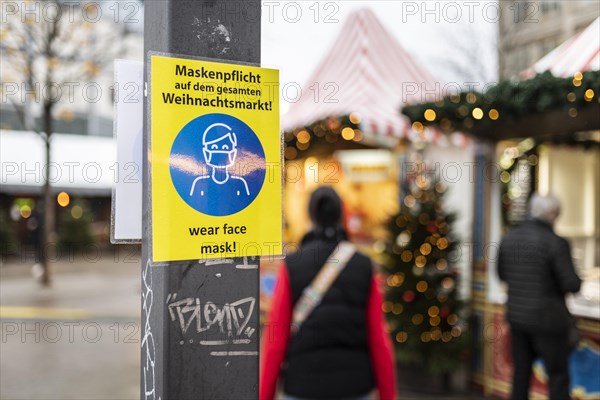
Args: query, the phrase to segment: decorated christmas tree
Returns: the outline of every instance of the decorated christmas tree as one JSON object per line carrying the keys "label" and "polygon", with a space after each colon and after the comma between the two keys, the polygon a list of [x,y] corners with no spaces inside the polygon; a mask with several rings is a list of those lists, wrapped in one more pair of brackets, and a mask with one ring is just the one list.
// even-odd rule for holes
{"label": "decorated christmas tree", "polygon": [[388,227],[390,240],[386,247],[387,269],[386,293],[383,309],[386,314],[391,335],[395,344],[397,359],[404,364],[418,365],[435,374],[440,374],[454,370],[465,358],[468,343],[464,318],[464,303],[458,298],[457,285],[457,272],[453,264],[458,244],[451,230],[455,215],[444,210],[443,197],[447,187],[428,172],[422,163],[417,165],[416,171],[406,178],[403,184],[403,199],[398,213],[391,218]]}

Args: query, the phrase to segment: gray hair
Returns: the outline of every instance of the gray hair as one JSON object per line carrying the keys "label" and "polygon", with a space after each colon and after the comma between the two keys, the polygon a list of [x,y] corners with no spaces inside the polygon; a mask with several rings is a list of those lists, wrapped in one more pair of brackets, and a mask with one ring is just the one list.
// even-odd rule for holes
{"label": "gray hair", "polygon": [[560,212],[560,202],[557,197],[551,194],[543,195],[538,194],[540,193],[534,193],[531,197],[529,204],[529,209],[531,217],[545,221],[551,223]]}

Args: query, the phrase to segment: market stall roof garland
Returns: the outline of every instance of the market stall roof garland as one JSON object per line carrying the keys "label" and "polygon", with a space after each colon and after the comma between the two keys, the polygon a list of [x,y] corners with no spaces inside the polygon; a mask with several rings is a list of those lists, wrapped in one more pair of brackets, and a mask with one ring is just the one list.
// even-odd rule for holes
{"label": "market stall roof garland", "polygon": [[600,130],[600,71],[586,71],[567,78],[557,78],[549,72],[545,72],[525,81],[504,81],[490,88],[484,93],[473,91],[467,91],[448,96],[436,102],[429,102],[402,107],[401,112],[411,120],[413,128],[418,131],[427,126],[437,127],[446,132],[460,131],[467,132],[482,139],[497,140],[520,137],[535,137],[591,145],[600,145],[600,140],[594,132],[586,136],[579,132]]}
{"label": "market stall roof garland", "polygon": [[351,121],[357,121],[355,116],[348,115],[339,117],[329,117],[295,129],[284,132],[285,151],[284,155],[287,160],[295,159],[300,153],[309,154],[319,151],[319,145],[325,144],[334,145],[339,149],[347,149],[371,147],[367,145],[363,142],[363,133],[358,127],[358,123]]}

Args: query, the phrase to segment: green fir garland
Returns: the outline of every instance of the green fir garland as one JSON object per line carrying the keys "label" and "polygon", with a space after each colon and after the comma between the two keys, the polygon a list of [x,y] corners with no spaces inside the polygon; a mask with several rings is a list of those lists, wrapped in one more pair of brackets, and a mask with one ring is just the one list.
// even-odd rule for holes
{"label": "green fir garland", "polygon": [[517,121],[525,116],[537,115],[556,110],[563,110],[571,116],[576,116],[578,110],[600,103],[600,71],[587,71],[570,78],[561,78],[553,76],[550,72],[545,72],[525,81],[507,80],[489,88],[485,93],[474,91],[467,91],[447,96],[436,102],[428,102],[403,107],[401,112],[409,118],[417,130],[425,126],[435,126],[447,132],[460,131],[467,132],[482,131],[499,121]]}

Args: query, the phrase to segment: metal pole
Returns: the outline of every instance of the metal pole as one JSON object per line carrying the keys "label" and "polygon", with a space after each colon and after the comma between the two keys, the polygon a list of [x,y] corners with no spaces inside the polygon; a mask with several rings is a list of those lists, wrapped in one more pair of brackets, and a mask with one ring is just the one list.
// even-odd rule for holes
{"label": "metal pole", "polygon": [[[141,399],[258,399],[259,281],[258,259],[240,258],[216,261],[195,261],[171,263],[165,266],[151,266],[148,256],[151,244],[149,173],[148,157],[144,157],[144,176],[142,260],[142,300]],[[226,1],[155,0],[145,2],[145,22],[144,47],[145,59],[150,51],[259,64],[260,60],[260,2]],[[148,144],[147,107],[144,103],[144,149]]]}

